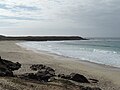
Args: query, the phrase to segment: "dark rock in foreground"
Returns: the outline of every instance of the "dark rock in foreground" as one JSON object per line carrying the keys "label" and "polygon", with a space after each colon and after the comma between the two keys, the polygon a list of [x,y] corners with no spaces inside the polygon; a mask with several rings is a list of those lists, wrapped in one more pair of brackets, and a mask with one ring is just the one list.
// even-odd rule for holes
{"label": "dark rock in foreground", "polygon": [[[46,82],[50,81],[50,80],[54,82],[54,80],[58,80],[53,77],[57,76],[55,74],[55,70],[53,68],[45,66],[46,65],[40,64],[36,64],[38,65],[32,65],[30,68],[35,71],[37,72],[35,73],[26,73],[22,75],[18,76],[21,78],[29,80],[32,79],[30,80],[34,80],[42,82]],[[70,85],[70,86],[72,85],[76,86],[80,88],[80,90],[102,90],[99,88],[95,87],[91,87],[79,86],[74,84],[69,80],[71,80],[81,83],[89,83],[88,79],[87,78],[84,76],[77,73],[72,73],[69,75],[59,74],[58,77],[63,78],[64,82],[64,83],[61,84],[65,84],[66,87]],[[14,76],[13,73],[14,70],[19,70],[17,69],[21,68],[21,64],[17,62],[15,63],[7,60],[1,59],[1,56],[0,58],[0,76]],[[89,79],[90,80],[94,82],[98,82],[98,80],[94,79]],[[62,80],[61,78],[60,80]],[[70,84],[71,83],[73,84]]]}
{"label": "dark rock in foreground", "polygon": [[71,80],[82,83],[89,83],[89,82],[86,77],[77,73],[72,73],[69,75],[60,74],[57,76],[65,79]]}
{"label": "dark rock in foreground", "polygon": [[43,69],[47,68],[46,67],[46,66],[42,64],[38,64],[30,66],[30,69],[35,71]]}
{"label": "dark rock in foreground", "polygon": [[[69,83],[72,82],[68,80],[72,80],[80,83],[90,83],[86,77],[77,73],[71,73],[70,75],[58,74],[60,75],[55,75],[55,70],[53,68],[45,66],[46,65],[40,64],[36,64],[38,65],[32,65],[30,68],[35,71],[37,72],[35,73],[26,73],[22,75],[19,75],[19,77],[25,79],[29,80],[33,80],[43,82],[53,81],[54,83],[54,80],[58,80],[53,77],[57,76],[61,78],[63,78],[64,82],[64,85],[65,83],[68,87],[70,85],[66,82],[68,81]],[[14,76],[13,73],[14,70],[19,70],[17,69],[21,68],[21,64],[17,62],[15,63],[7,60],[1,59],[1,56],[0,58],[0,76]],[[102,90],[99,88],[94,87],[92,88],[93,87],[78,86],[80,89],[81,90]],[[88,79],[94,82],[97,82],[97,80],[93,79]],[[75,83],[74,85],[76,86]]]}
{"label": "dark rock in foreground", "polygon": [[44,66],[46,65],[38,64],[36,65],[32,65],[30,68],[35,71],[38,71],[35,73],[27,73],[22,75],[22,78],[29,79],[33,79],[45,82],[49,82],[48,81],[51,77],[55,76],[55,70],[50,67]]}
{"label": "dark rock in foreground", "polygon": [[21,64],[17,62],[16,63],[6,60],[5,60],[0,57],[0,76],[13,76],[13,72],[11,71],[18,70],[20,67],[21,69]]}
{"label": "dark rock in foreground", "polygon": [[71,78],[69,79],[77,82],[85,83],[89,83],[89,82],[85,76],[75,73],[71,73],[70,76]]}

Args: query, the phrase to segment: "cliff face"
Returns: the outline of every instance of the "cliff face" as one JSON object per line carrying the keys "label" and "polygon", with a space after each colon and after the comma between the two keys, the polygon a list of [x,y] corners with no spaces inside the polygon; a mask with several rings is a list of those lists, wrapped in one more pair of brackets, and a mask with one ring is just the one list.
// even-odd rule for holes
{"label": "cliff face", "polygon": [[10,37],[0,36],[0,40],[18,40],[31,41],[54,41],[67,40],[85,40],[87,39],[77,36],[34,36],[20,37]]}

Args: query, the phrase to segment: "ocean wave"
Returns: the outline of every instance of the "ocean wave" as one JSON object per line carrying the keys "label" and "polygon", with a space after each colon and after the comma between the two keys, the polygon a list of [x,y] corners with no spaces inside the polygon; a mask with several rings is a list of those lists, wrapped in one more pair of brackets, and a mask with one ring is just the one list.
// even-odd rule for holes
{"label": "ocean wave", "polygon": [[[92,62],[103,64],[109,65],[117,67],[120,67],[120,49],[114,49],[117,47],[111,47],[106,49],[106,47],[102,46],[102,47],[101,49],[100,45],[95,45],[97,46],[91,47],[90,45],[84,46],[86,45],[81,46],[81,42],[80,43],[80,45],[72,45],[66,44],[64,44],[69,42],[66,41],[62,42],[56,41],[58,42],[47,41],[49,42],[25,42],[21,43],[21,45],[32,48],[37,50],[41,50],[46,51],[60,55],[61,55],[69,57],[78,58],[84,60],[86,60]],[[78,44],[79,42],[80,41],[69,41],[70,44],[72,43],[76,43]],[[101,45],[101,42],[100,43]]]}

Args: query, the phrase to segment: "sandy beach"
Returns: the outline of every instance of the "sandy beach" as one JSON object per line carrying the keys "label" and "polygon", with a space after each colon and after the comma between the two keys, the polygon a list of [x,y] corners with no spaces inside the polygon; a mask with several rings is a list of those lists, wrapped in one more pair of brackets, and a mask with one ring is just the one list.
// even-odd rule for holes
{"label": "sandy beach", "polygon": [[[17,43],[20,41],[0,41],[0,56],[4,59],[6,59],[15,62],[19,62],[22,64],[22,68],[17,71],[13,72],[16,74],[22,74],[27,72],[31,72],[31,70],[29,68],[30,65],[35,64],[44,64],[50,66],[56,70],[56,73],[63,73],[68,74],[72,72],[75,73],[75,72],[78,73],[85,75],[88,78],[93,78],[99,80],[99,82],[94,84],[84,84],[87,86],[95,86],[99,87],[103,90],[120,90],[120,69],[108,66],[102,65],[97,64],[88,62],[87,61],[83,61],[76,59],[60,56],[53,54],[52,54],[45,52],[39,51],[39,53],[37,52],[35,52],[27,48],[21,47],[16,44]],[[0,90],[5,90],[3,89],[2,89],[4,85],[8,85],[12,87],[13,86],[19,88],[16,90],[23,90],[23,88],[25,88],[24,90],[34,90],[29,85],[26,87],[17,83],[11,82],[11,78],[8,78],[0,77]],[[39,84],[34,84],[38,87],[39,87]],[[38,90],[40,89],[35,89]]]}

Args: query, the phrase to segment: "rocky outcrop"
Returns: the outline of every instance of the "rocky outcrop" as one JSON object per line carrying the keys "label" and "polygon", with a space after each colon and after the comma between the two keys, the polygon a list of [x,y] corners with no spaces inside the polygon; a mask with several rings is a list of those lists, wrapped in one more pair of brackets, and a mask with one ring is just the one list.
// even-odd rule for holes
{"label": "rocky outcrop", "polygon": [[49,72],[51,75],[55,75],[55,70],[50,67],[48,67],[42,64],[38,64],[36,65],[32,65],[30,68],[31,70],[38,71],[38,72],[41,71]]}
{"label": "rocky outcrop", "polygon": [[30,66],[30,69],[35,71],[43,69],[47,68],[46,67],[46,66],[42,64],[36,64],[38,65],[34,65]]}
{"label": "rocky outcrop", "polygon": [[[32,65],[30,68],[35,71],[37,72],[35,73],[27,73],[23,75],[23,78],[38,80],[44,82],[48,82],[49,80],[55,76],[56,77],[58,77],[62,79],[62,77],[64,81],[65,79],[64,83],[65,82],[69,80],[75,81],[81,83],[91,83],[88,81],[91,80],[92,81],[96,81],[96,82],[98,81],[94,79],[90,79],[88,80],[86,77],[80,74],[76,73],[72,73],[69,75],[61,74],[57,75],[55,74],[55,70],[53,68],[45,66],[46,65],[40,64],[36,64],[38,65]],[[81,85],[80,90],[102,90],[100,88],[96,87],[88,87],[82,86]],[[53,80],[54,83],[54,80],[58,80],[56,79]]]}
{"label": "rocky outcrop", "polygon": [[82,83],[89,83],[88,79],[84,76],[77,73],[72,73],[69,75],[60,74],[57,76],[65,79],[71,80]]}
{"label": "rocky outcrop", "polygon": [[40,64],[36,64],[38,65],[33,65],[29,68],[32,70],[36,71],[36,73],[27,73],[22,75],[23,78],[32,79],[38,80],[41,81],[45,81],[46,82],[50,80],[50,78],[54,77],[54,76],[65,79],[75,81],[81,83],[91,83],[89,82],[93,83],[97,83],[99,81],[94,79],[89,79],[89,80],[83,75],[76,73],[72,73],[68,75],[62,74],[57,75],[55,74],[55,70],[53,68],[45,66],[46,65]]}
{"label": "rocky outcrop", "polygon": [[70,76],[71,78],[69,79],[77,82],[85,83],[89,83],[88,79],[84,76],[80,74],[76,73],[71,73]]}
{"label": "rocky outcrop", "polygon": [[21,66],[21,64],[17,62],[16,63],[6,60],[5,60],[0,57],[0,76],[13,76],[13,72],[14,70],[18,70]]}
{"label": "rocky outcrop", "polygon": [[[40,64],[36,64],[38,65],[32,65],[30,68],[35,71],[37,72],[33,73],[27,73],[17,76],[18,77],[24,79],[38,81],[42,82],[46,82],[51,81],[56,83],[56,81],[54,80],[58,80],[59,83],[62,79],[63,81],[60,83],[67,85],[68,87],[70,83],[70,86],[73,85],[74,85],[80,88],[80,90],[102,90],[99,88],[95,87],[91,87],[79,86],[72,83],[71,80],[74,81],[81,83],[89,83],[88,79],[85,76],[81,75],[77,73],[72,73],[69,75],[60,74],[58,75],[55,74],[55,70],[53,68],[45,66],[46,65]],[[14,76],[13,73],[14,70],[18,70],[21,66],[21,64],[17,62],[15,63],[7,60],[1,59],[1,56],[0,59],[0,76]],[[90,80],[96,82],[98,81],[94,79],[89,79]],[[56,78],[54,77],[60,77],[57,79],[54,79]],[[69,83],[67,83],[68,81]]]}
{"label": "rocky outcrop", "polygon": [[50,78],[55,76],[55,70],[50,67],[44,66],[46,65],[38,64],[36,65],[32,65],[30,68],[35,71],[38,71],[35,73],[27,73],[22,75],[22,78],[29,79],[33,79],[45,82],[48,82]]}

